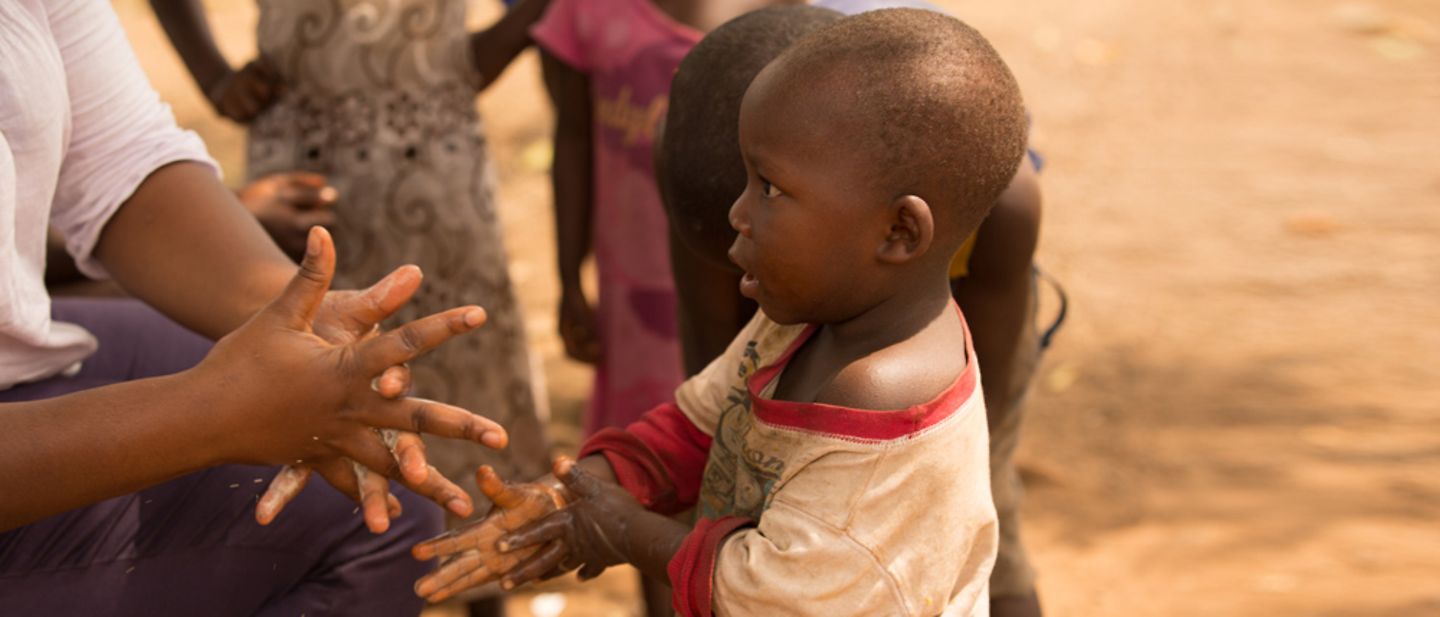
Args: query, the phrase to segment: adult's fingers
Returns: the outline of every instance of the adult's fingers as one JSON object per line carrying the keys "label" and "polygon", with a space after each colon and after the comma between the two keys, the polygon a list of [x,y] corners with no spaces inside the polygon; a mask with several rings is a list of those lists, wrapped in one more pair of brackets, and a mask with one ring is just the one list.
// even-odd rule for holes
{"label": "adult's fingers", "polygon": [[501,580],[500,584],[501,588],[508,591],[528,582],[538,579],[556,569],[560,567],[562,561],[568,553],[568,546],[560,542],[554,542],[540,549],[536,554],[522,562],[508,572]]}
{"label": "adult's fingers", "polygon": [[350,330],[359,333],[369,332],[378,324],[391,316],[408,302],[419,288],[423,277],[419,267],[407,265],[398,268],[363,291],[348,295],[334,307],[337,316],[344,320]]}
{"label": "adult's fingers", "polygon": [[361,506],[366,524],[370,531],[377,534],[386,532],[390,525],[391,515],[390,500],[394,497],[390,495],[388,480],[384,477],[371,472],[361,464],[352,461],[352,465],[357,481]]}
{"label": "adult's fingers", "polygon": [[573,519],[567,511],[560,510],[530,523],[519,529],[503,536],[496,543],[496,547],[499,551],[507,553],[528,547],[547,543],[562,538],[569,526],[573,524]]}
{"label": "adult's fingers", "polygon": [[335,253],[331,236],[324,228],[316,227],[311,229],[308,236],[305,255],[298,271],[277,299],[270,304],[264,312],[288,326],[297,329],[307,329],[329,288],[334,273]]}
{"label": "adult's fingers", "polygon": [[429,466],[425,455],[426,449],[423,440],[418,434],[406,431],[399,431],[396,435],[392,450],[400,465],[401,473],[406,482],[418,484],[424,483],[434,468]]}
{"label": "adult's fingers", "polygon": [[483,494],[487,496],[498,507],[507,509],[518,507],[524,503],[525,495],[509,484],[503,481],[491,466],[483,465],[476,471],[476,479],[477,485]]}
{"label": "adult's fingers", "polygon": [[508,442],[508,436],[503,428],[493,421],[460,408],[430,400],[410,397],[398,400],[387,400],[377,395],[354,409],[356,421],[378,428],[392,428],[407,431],[469,441],[497,449],[503,448]]}
{"label": "adult's fingers", "polygon": [[425,474],[420,482],[412,482],[406,479],[402,482],[412,491],[435,502],[460,517],[466,517],[473,513],[474,509],[473,501],[465,491],[449,480],[435,468],[427,465]]}
{"label": "adult's fingers", "polygon": [[397,399],[405,395],[410,389],[412,381],[411,371],[407,365],[395,365],[387,368],[376,380],[374,384],[374,390],[386,399]]}
{"label": "adult's fingers", "polygon": [[374,431],[358,431],[337,439],[335,445],[342,454],[356,463],[385,478],[398,479],[402,477],[399,464],[389,449]]}
{"label": "adult's fingers", "polygon": [[395,329],[359,343],[356,350],[366,374],[376,374],[393,365],[398,365],[414,359],[454,337],[471,331],[486,323],[486,312],[476,305],[451,309],[424,317],[407,323]]}
{"label": "adult's fingers", "polygon": [[257,504],[255,514],[257,523],[261,525],[267,525],[273,522],[283,508],[299,494],[306,484],[311,474],[311,469],[307,467],[293,467],[288,465],[281,468]]}

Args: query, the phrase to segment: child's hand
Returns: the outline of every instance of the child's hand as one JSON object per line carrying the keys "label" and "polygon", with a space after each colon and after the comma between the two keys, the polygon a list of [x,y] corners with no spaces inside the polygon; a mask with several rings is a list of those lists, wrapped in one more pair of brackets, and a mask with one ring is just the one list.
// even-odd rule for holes
{"label": "child's hand", "polygon": [[489,582],[508,571],[538,549],[531,549],[501,553],[495,549],[495,541],[503,535],[557,510],[565,505],[567,498],[559,486],[550,481],[521,484],[505,484],[489,466],[482,466],[477,472],[477,483],[483,493],[494,502],[494,508],[484,519],[436,537],[415,546],[412,552],[417,559],[427,560],[439,557],[449,557],[440,568],[417,582],[414,591],[431,602],[442,601],[469,587]]}
{"label": "child's hand", "polygon": [[650,514],[622,486],[601,481],[580,469],[571,458],[559,457],[554,464],[555,475],[574,497],[566,507],[501,538],[496,546],[507,554],[535,553],[508,571],[501,580],[501,588],[508,590],[535,579],[548,579],[579,567],[581,580],[597,577],[609,566],[630,561],[630,528],[636,514]]}
{"label": "child's hand", "polygon": [[309,228],[319,225],[328,228],[334,225],[336,216],[333,209],[338,197],[336,189],[329,184],[323,175],[305,172],[281,172],[262,176],[237,191],[240,201],[251,212],[280,247],[293,259],[299,259],[303,254]]}
{"label": "child's hand", "polygon": [[218,114],[238,123],[247,124],[271,105],[280,93],[283,86],[278,74],[261,59],[257,59],[248,63],[238,71],[231,72],[209,87],[205,94]]}
{"label": "child's hand", "polygon": [[575,360],[589,364],[596,364],[600,358],[600,345],[597,333],[596,318],[593,308],[589,304],[582,291],[577,289],[563,291],[559,310],[559,332],[565,347],[566,355]]}

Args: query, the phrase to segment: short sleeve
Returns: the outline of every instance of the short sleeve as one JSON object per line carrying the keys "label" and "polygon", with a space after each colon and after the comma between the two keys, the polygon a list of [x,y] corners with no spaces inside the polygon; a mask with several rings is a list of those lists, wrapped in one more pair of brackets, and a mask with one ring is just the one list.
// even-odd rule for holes
{"label": "short sleeve", "polygon": [[109,3],[98,0],[70,0],[47,3],[48,20],[64,64],[70,107],[70,130],[52,207],[52,223],[67,237],[67,248],[87,276],[105,278],[105,271],[91,255],[105,225],[116,211],[155,170],[177,161],[200,161],[219,171],[198,136],[176,126],[172,113],[149,84]]}
{"label": "short sleeve", "polygon": [[603,4],[603,0],[551,0],[550,5],[538,23],[531,27],[530,32],[532,38],[538,46],[575,70],[584,73],[588,73],[593,69],[589,57],[589,38],[594,26],[593,17],[607,8],[598,8],[589,5]]}
{"label": "short sleeve", "polygon": [[[719,522],[711,536],[727,532],[708,564],[702,557],[684,580],[673,580],[676,608],[684,617],[712,615],[743,615],[908,615],[899,587],[871,552],[843,532],[788,504],[777,504],[765,512],[756,528]],[[705,552],[706,537],[696,537],[693,552]],[[683,548],[676,561],[689,557]],[[680,571],[672,561],[672,573]]]}

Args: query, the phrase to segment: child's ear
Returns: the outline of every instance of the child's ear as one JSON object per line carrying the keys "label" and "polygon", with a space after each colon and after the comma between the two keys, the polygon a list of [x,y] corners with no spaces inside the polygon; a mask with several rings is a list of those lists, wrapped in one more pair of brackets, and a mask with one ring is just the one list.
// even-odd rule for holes
{"label": "child's ear", "polygon": [[927,202],[917,196],[906,195],[891,201],[887,216],[888,232],[877,253],[877,257],[881,262],[899,265],[923,256],[929,250],[934,238],[934,221],[931,209]]}

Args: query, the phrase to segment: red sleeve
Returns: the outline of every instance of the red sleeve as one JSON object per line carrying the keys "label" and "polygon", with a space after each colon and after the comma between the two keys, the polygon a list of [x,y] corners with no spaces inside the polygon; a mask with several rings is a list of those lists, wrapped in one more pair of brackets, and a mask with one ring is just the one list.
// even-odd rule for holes
{"label": "red sleeve", "polygon": [[600,431],[585,442],[580,451],[581,457],[597,453],[603,454],[615,472],[619,483],[648,509],[667,515],[687,510],[696,503],[712,438],[692,423],[673,402],[654,408],[624,430],[611,428]]}
{"label": "red sleeve", "polygon": [[728,516],[715,520],[701,517],[666,569],[673,589],[672,604],[680,617],[708,617],[712,616],[713,580],[718,550],[727,536],[743,528],[755,526],[755,521],[743,517]]}

